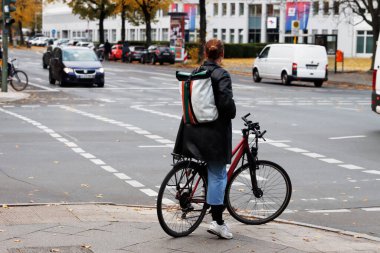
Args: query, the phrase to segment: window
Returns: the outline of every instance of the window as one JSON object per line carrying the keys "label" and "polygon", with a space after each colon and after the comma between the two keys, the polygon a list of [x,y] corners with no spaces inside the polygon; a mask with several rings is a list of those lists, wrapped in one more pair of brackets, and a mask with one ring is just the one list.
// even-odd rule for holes
{"label": "window", "polygon": [[222,3],[222,15],[225,16],[227,15],[227,3]]}
{"label": "window", "polygon": [[218,3],[214,3],[213,6],[214,16],[218,16]]}
{"label": "window", "polygon": [[104,31],[104,40],[108,40],[108,31],[106,28]]}
{"label": "window", "polygon": [[116,29],[112,29],[112,42],[116,42],[117,38],[117,36]]}
{"label": "window", "polygon": [[89,30],[89,35],[88,35],[90,40],[92,41],[93,39],[93,30]]}
{"label": "window", "polygon": [[231,16],[235,16],[236,12],[235,7],[235,3],[231,3],[230,7],[231,9]]}
{"label": "window", "polygon": [[361,54],[368,54],[372,53],[373,47],[374,46],[373,39],[373,32],[371,31],[357,31],[356,46],[356,53]]}
{"label": "window", "polygon": [[339,1],[334,1],[333,6],[333,14],[335,15],[339,15],[339,9],[340,5]]}
{"label": "window", "polygon": [[336,34],[337,35],[338,34],[338,30],[337,29],[333,29],[332,32],[332,34]]}
{"label": "window", "polygon": [[239,38],[239,43],[243,43],[243,37],[244,33],[243,35],[243,29],[239,29],[238,31],[239,35],[238,34]]}
{"label": "window", "polygon": [[226,29],[222,29],[221,32],[222,30],[222,37],[221,39],[224,43],[226,40]]}
{"label": "window", "polygon": [[140,32],[140,40],[142,41],[146,40],[146,33],[145,29],[141,29]]}
{"label": "window", "polygon": [[152,41],[156,41],[157,39],[157,29],[152,29],[151,32],[151,37]]}
{"label": "window", "polygon": [[259,58],[267,58],[269,53],[270,47],[265,48],[261,53],[260,52]]}
{"label": "window", "polygon": [[130,32],[130,40],[134,41],[135,39],[136,41],[136,30],[135,29],[131,29]]}
{"label": "window", "polygon": [[249,37],[248,39],[249,43],[258,43],[260,42],[261,34],[261,29],[250,29],[249,32]]}
{"label": "window", "polygon": [[213,29],[213,38],[218,38],[218,29]]}
{"label": "window", "polygon": [[328,30],[326,29],[322,29],[322,34],[328,34]]}
{"label": "window", "polygon": [[262,10],[262,6],[261,4],[258,4],[254,5],[250,5],[249,8],[249,16],[261,16]]}
{"label": "window", "polygon": [[317,0],[318,1],[314,1],[312,4],[313,11],[313,15],[318,15],[319,11],[319,1]]}
{"label": "window", "polygon": [[230,29],[230,38],[229,42],[232,43],[236,42],[235,41],[235,29]]}
{"label": "window", "polygon": [[329,2],[328,1],[324,1],[323,4],[323,15],[329,15]]}
{"label": "window", "polygon": [[164,41],[168,41],[169,39],[168,32],[168,28],[163,28],[162,31],[162,40]]}
{"label": "window", "polygon": [[240,16],[244,15],[244,3],[239,3],[239,14]]}

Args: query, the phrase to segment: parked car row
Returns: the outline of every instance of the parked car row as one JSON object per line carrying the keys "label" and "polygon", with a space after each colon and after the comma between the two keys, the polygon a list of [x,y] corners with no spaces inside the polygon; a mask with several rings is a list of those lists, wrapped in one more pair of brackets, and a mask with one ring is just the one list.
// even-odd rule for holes
{"label": "parked car row", "polygon": [[131,62],[137,61],[143,64],[148,63],[154,64],[158,63],[162,64],[166,63],[175,64],[175,55],[168,46],[156,45],[150,45],[147,49],[143,46],[129,46],[127,50],[125,48],[123,51],[123,45],[117,44],[112,47],[111,52],[108,59],[116,61],[119,60],[126,62],[133,63]]}

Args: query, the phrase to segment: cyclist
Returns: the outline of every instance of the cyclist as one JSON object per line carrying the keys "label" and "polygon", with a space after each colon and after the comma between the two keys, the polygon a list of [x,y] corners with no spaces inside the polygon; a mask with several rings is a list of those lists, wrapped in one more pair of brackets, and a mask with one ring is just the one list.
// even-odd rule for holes
{"label": "cyclist", "polygon": [[206,161],[208,165],[208,175],[207,204],[211,206],[212,221],[207,231],[222,238],[228,239],[232,239],[233,236],[229,228],[224,222],[223,218],[224,204],[224,197],[227,180],[226,165],[231,162],[232,150],[232,125],[231,120],[236,116],[236,107],[233,99],[232,82],[229,73],[220,66],[222,60],[224,56],[224,46],[221,40],[211,39],[205,44],[205,55],[207,59],[201,67],[212,72],[211,77],[215,99],[215,103],[218,110],[218,119],[212,122],[195,125],[187,124],[181,121],[174,149],[174,153],[201,160]]}

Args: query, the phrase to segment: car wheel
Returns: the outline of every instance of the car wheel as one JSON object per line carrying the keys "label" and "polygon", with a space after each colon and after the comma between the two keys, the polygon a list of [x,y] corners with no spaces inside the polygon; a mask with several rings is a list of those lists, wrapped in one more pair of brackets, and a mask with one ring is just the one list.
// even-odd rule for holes
{"label": "car wheel", "polygon": [[282,84],[286,85],[290,85],[291,84],[291,80],[290,82],[288,74],[284,71],[281,76],[281,78]]}
{"label": "car wheel", "polygon": [[104,87],[104,80],[103,82],[97,83],[97,86],[100,87]]}
{"label": "car wheel", "polygon": [[315,81],[314,83],[315,87],[319,87],[317,88],[322,87],[323,83],[323,81]]}
{"label": "car wheel", "polygon": [[261,82],[261,78],[257,69],[254,69],[253,72],[253,81],[257,83]]}
{"label": "car wheel", "polygon": [[56,81],[52,76],[51,70],[49,70],[49,83],[53,85],[54,85]]}
{"label": "car wheel", "polygon": [[162,65],[163,65],[163,61],[160,61],[159,64]]}
{"label": "car wheel", "polygon": [[170,61],[170,64],[175,64],[175,61]]}

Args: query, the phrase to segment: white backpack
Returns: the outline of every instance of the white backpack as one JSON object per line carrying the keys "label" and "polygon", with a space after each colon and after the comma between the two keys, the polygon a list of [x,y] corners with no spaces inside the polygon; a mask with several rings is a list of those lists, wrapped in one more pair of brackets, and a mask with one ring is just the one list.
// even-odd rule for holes
{"label": "white backpack", "polygon": [[212,71],[199,69],[197,69],[191,73],[177,71],[176,76],[180,83],[179,87],[182,100],[183,117],[184,123],[193,125],[215,121],[218,117],[218,111],[215,102],[214,94],[212,86],[211,75]]}

